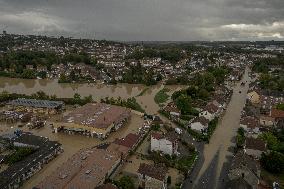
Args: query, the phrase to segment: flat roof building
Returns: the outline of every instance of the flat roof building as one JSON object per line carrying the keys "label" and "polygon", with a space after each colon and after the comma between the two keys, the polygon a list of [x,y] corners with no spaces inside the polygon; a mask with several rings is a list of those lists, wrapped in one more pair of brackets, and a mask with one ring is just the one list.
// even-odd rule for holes
{"label": "flat roof building", "polygon": [[75,154],[71,157],[64,163],[53,173],[36,186],[35,188],[40,189],[70,189],[74,188],[79,189],[93,189],[97,186],[102,185],[106,178],[108,178],[118,166],[121,161],[121,154],[119,151],[115,151],[106,149],[96,148],[87,148],[89,149],[84,149]]}
{"label": "flat roof building", "polygon": [[18,98],[7,103],[7,105],[8,105],[14,109],[27,111],[29,112],[42,113],[53,114],[62,109],[64,105],[64,102],[62,101],[58,101],[40,100],[32,99]]}
{"label": "flat roof building", "polygon": [[78,108],[71,112],[67,115],[62,117],[58,122],[54,123],[54,128],[56,132],[61,129],[66,130],[70,132],[81,132],[88,135],[94,136],[94,135],[98,137],[103,139],[107,137],[110,132],[119,129],[129,118],[131,113],[130,109],[123,107],[117,106],[101,103],[90,103]]}

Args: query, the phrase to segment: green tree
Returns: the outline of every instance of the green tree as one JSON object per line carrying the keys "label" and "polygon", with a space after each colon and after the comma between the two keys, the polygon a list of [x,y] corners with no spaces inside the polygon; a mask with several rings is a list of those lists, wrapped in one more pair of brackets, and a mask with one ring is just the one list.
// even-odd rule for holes
{"label": "green tree", "polygon": [[274,134],[270,132],[264,132],[266,133],[261,133],[263,134],[259,135],[259,138],[267,142],[267,145],[270,150],[277,150],[278,146],[279,146],[279,142],[276,136],[272,135]]}
{"label": "green tree", "polygon": [[81,95],[77,93],[75,93],[73,97],[74,101],[76,104],[80,104],[81,100]]}
{"label": "green tree", "polygon": [[273,151],[272,150],[269,154],[265,154],[263,153],[260,160],[262,166],[268,171],[272,173],[283,173],[284,171],[284,155],[280,153]]}
{"label": "green tree", "polygon": [[135,187],[133,179],[129,176],[124,176],[120,178],[117,184],[117,186],[121,189],[135,189]]}
{"label": "green tree", "polygon": [[179,110],[181,110],[181,113],[184,114],[189,114],[191,112],[192,106],[191,104],[192,100],[189,96],[183,94],[179,96],[175,101],[176,104]]}
{"label": "green tree", "polygon": [[35,71],[27,69],[25,69],[24,71],[23,69],[22,77],[28,79],[35,79],[36,77]]}

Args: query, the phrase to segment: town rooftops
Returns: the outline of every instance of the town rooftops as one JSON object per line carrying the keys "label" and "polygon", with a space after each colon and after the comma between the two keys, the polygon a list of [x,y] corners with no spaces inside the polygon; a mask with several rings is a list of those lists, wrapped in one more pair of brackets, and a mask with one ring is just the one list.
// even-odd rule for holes
{"label": "town rooftops", "polygon": [[157,140],[165,139],[172,142],[172,143],[177,141],[178,140],[178,136],[176,132],[172,131],[173,132],[169,132],[164,135],[156,132],[151,134],[152,138],[153,138]]}
{"label": "town rooftops", "polygon": [[250,170],[257,176],[260,169],[260,168],[259,164],[255,161],[248,155],[244,153],[245,152],[241,150],[237,152],[237,153],[234,157],[231,164],[230,170],[237,169],[238,169],[245,166],[246,167]]}
{"label": "town rooftops", "polygon": [[101,129],[105,129],[109,127],[110,125],[114,123],[118,123],[126,118],[130,117],[130,109],[129,109],[122,107],[100,103],[89,103],[85,105],[76,109],[65,116],[59,121],[67,124],[70,123],[78,124],[79,125],[83,125],[87,127],[92,127]]}
{"label": "town rooftops", "polygon": [[7,168],[7,169],[0,173],[0,187],[1,189],[8,188],[7,186],[8,184],[13,182],[17,179],[23,174],[25,174],[35,167],[37,167],[38,166],[40,162],[44,161],[47,157],[51,155],[55,149],[59,148],[61,145],[60,143],[53,141],[49,141],[47,138],[33,135],[28,133],[24,133],[11,139],[14,141],[17,141],[18,143],[30,145],[36,143],[36,148],[35,152],[26,157],[25,159],[15,163]]}
{"label": "town rooftops", "polygon": [[260,139],[256,139],[251,137],[250,138],[246,138],[245,144],[245,148],[247,149],[251,149],[263,151],[266,151],[266,143]]}
{"label": "town rooftops", "polygon": [[270,114],[271,117],[276,118],[284,118],[284,111],[282,110],[277,109],[273,108],[272,107]]}
{"label": "town rooftops", "polygon": [[58,108],[64,105],[64,102],[60,101],[56,101],[42,100],[31,99],[19,98],[20,99],[13,100],[7,103],[9,105],[18,106],[22,106],[38,108]]}
{"label": "town rooftops", "polygon": [[209,122],[204,116],[199,116],[201,117],[195,117],[191,122],[191,123],[195,123],[199,122],[203,125],[207,125]]}
{"label": "town rooftops", "polygon": [[259,122],[258,121],[257,119],[251,116],[245,116],[247,117],[243,117],[240,122],[240,124],[245,125],[249,128],[253,129],[257,127]]}
{"label": "town rooftops", "polygon": [[243,178],[239,178],[237,179],[231,180],[227,183],[227,187],[225,188],[230,189],[253,189],[253,187]]}
{"label": "town rooftops", "polygon": [[164,181],[167,173],[167,168],[163,166],[157,164],[151,165],[143,163],[139,165],[138,173],[143,174],[141,175],[146,175],[152,178],[154,178],[161,181]]}
{"label": "town rooftops", "polygon": [[159,140],[163,138],[163,135],[159,133],[155,132],[154,134],[153,132],[151,136],[155,139]]}
{"label": "town rooftops", "polygon": [[136,145],[140,137],[139,135],[131,133],[129,133],[125,138],[119,139],[117,139],[113,142],[119,145],[125,146],[131,149],[135,146],[135,143]]}
{"label": "town rooftops", "polygon": [[219,109],[217,106],[212,103],[209,103],[204,109],[204,111],[208,111],[210,113],[216,113]]}

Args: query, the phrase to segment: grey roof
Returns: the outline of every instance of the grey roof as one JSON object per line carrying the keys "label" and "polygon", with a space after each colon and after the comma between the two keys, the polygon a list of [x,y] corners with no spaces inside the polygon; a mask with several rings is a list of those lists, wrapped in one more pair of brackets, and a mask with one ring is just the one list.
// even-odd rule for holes
{"label": "grey roof", "polygon": [[51,141],[47,138],[30,134],[31,133],[23,133],[19,136],[17,136],[12,139],[13,142],[19,142],[25,144],[37,146],[37,150],[33,153],[28,156],[24,159],[20,161],[15,163],[7,168],[7,169],[0,173],[0,188],[3,189],[9,189],[8,185],[12,183],[16,180],[23,174],[29,173],[31,169],[36,166],[45,159],[51,154],[52,154],[54,150],[61,146],[61,144],[55,141]]}
{"label": "grey roof", "polygon": [[23,106],[39,108],[56,108],[61,106],[65,104],[64,103],[63,101],[57,101],[41,100],[32,99],[18,98],[20,99],[13,100],[7,103],[10,105],[21,106]]}
{"label": "grey roof", "polygon": [[232,180],[227,183],[227,187],[225,188],[230,189],[252,189],[253,187],[248,184],[246,180],[242,178],[237,178],[239,179]]}
{"label": "grey roof", "polygon": [[238,151],[236,155],[235,155],[231,164],[230,170],[231,170],[245,166],[246,167],[252,171],[257,177],[258,175],[258,171],[260,170],[260,166],[259,165],[256,161],[246,154],[245,155],[244,151],[240,150],[241,151]]}

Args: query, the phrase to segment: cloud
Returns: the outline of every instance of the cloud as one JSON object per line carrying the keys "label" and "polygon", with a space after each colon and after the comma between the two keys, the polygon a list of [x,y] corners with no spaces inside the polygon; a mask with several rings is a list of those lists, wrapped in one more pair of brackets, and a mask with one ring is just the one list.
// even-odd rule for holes
{"label": "cloud", "polygon": [[57,32],[67,31],[68,29],[64,26],[64,22],[66,22],[67,21],[62,21],[60,18],[46,14],[43,13],[39,11],[23,11],[25,12],[14,14],[0,12],[1,16],[0,17],[0,23],[4,23],[4,25],[7,25],[13,27],[22,28],[25,30],[30,30],[32,33],[37,32],[37,33],[44,32],[48,32],[59,31]]}
{"label": "cloud", "polygon": [[241,38],[245,37],[246,35],[248,39],[267,39],[265,38],[274,39],[272,38],[279,39],[284,39],[284,21],[281,21],[277,22],[261,24],[234,24],[222,25],[221,28],[228,32],[233,31],[238,33]]}
{"label": "cloud", "polygon": [[284,0],[193,0],[85,0],[82,1],[74,0],[0,0],[0,30],[2,25],[8,26],[8,32],[32,34],[63,35],[78,37],[95,37],[101,39],[124,40],[233,40],[258,40],[283,39],[284,7]]}

